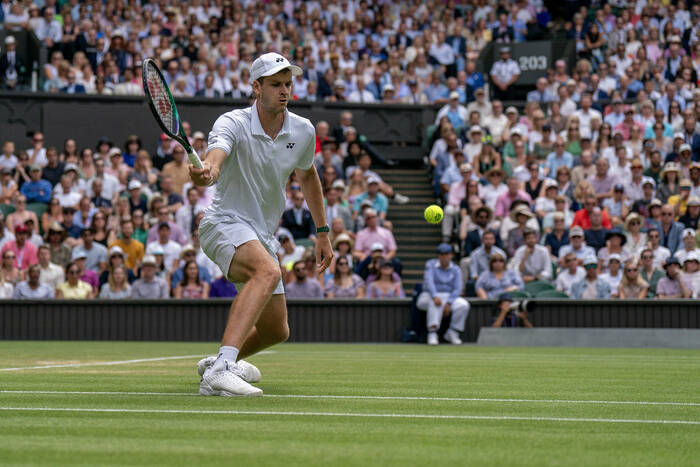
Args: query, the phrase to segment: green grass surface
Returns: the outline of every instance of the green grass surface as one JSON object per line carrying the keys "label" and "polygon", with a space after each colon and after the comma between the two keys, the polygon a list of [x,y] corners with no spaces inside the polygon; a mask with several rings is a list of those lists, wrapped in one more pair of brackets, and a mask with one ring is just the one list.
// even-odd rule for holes
{"label": "green grass surface", "polygon": [[[616,465],[698,465],[700,461],[700,351],[663,350],[512,348],[398,345],[281,345],[251,359],[263,372],[263,398],[217,398],[196,396],[199,381],[194,368],[199,357],[217,349],[216,344],[184,343],[26,342],[0,342],[0,369],[183,356],[187,358],[121,364],[0,371],[0,464],[89,465],[361,465],[497,465]],[[22,410],[38,408],[90,409],[94,411]]]}

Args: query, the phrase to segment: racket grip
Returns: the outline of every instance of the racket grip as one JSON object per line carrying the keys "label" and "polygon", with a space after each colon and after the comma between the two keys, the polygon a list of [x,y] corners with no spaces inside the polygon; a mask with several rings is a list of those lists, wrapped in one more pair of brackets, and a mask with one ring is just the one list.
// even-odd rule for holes
{"label": "racket grip", "polygon": [[201,169],[203,166],[202,162],[197,154],[193,151],[188,153],[188,157],[190,162],[194,167],[199,168]]}

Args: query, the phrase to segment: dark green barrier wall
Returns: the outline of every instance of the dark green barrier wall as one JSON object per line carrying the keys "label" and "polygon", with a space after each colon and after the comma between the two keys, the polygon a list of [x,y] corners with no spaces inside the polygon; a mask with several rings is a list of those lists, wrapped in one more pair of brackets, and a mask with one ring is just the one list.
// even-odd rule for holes
{"label": "dark green barrier wall", "polygon": [[[158,341],[216,341],[220,339],[229,309],[230,300],[211,300],[119,301],[96,300],[86,301],[53,300],[49,301],[0,301],[0,340],[135,340]],[[288,302],[291,342],[398,342],[402,331],[410,324],[409,308],[410,300],[294,300]],[[534,325],[545,327],[613,327],[663,328],[700,328],[700,308],[697,301],[626,301],[616,300],[596,301],[550,300],[537,302],[535,312],[530,316]],[[490,326],[494,302],[485,300],[473,300],[465,334],[466,341],[475,341],[481,326]]]}

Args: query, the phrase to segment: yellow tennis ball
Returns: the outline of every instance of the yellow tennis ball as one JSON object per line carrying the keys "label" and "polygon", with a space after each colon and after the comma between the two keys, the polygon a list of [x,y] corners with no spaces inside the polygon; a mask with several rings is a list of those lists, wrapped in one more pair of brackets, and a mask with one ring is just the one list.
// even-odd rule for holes
{"label": "yellow tennis ball", "polygon": [[443,218],[443,211],[441,207],[437,205],[430,205],[425,209],[424,214],[425,219],[430,223],[435,224],[439,223]]}

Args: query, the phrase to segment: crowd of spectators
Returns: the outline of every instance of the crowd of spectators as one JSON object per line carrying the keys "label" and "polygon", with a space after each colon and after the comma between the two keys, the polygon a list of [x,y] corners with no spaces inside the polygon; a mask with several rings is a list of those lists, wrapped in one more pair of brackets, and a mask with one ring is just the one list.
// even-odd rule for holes
{"label": "crowd of spectators", "polygon": [[[196,187],[189,179],[185,149],[162,134],[156,147],[148,151],[136,135],[128,136],[121,149],[105,137],[98,140],[94,148],[78,148],[75,139],[67,138],[61,148],[46,146],[42,132],[34,132],[30,143],[3,141],[0,165],[0,298],[64,297],[69,298],[197,298],[235,296],[235,287],[224,278],[221,270],[201,251],[197,227],[215,193],[215,187]],[[342,112],[336,128],[321,120],[317,124],[317,152],[314,163],[322,182],[326,215],[331,227],[330,238],[338,254],[325,274],[316,274],[313,251],[315,227],[294,172],[286,185],[286,204],[277,233],[282,274],[290,297],[404,297],[400,276],[401,266],[390,222],[386,220],[390,200],[405,204],[409,199],[397,193],[371,169],[373,149],[366,141],[360,142],[350,112]],[[192,131],[187,121],[183,124],[194,149],[204,158],[208,143],[202,131]],[[17,146],[31,146],[18,151]]]}
{"label": "crowd of spectators", "polygon": [[[541,37],[554,24],[542,1],[407,2],[330,1],[290,2],[151,1],[144,3],[1,2],[2,21],[7,30],[32,29],[50,51],[50,62],[41,70],[43,91],[140,94],[139,63],[147,56],[157,57],[175,96],[250,97],[249,63],[262,52],[278,51],[306,70],[293,84],[296,99],[362,102],[441,103],[428,157],[437,196],[445,208],[443,243],[451,244],[458,259],[462,295],[493,298],[526,289],[529,283],[547,283],[571,297],[699,297],[697,227],[700,210],[700,91],[696,88],[700,66],[700,6],[683,2],[584,2],[560,23],[575,46],[575,61],[557,60],[527,95],[524,108],[505,104],[521,71],[508,44]],[[166,282],[161,294],[186,297],[212,295],[225,282],[199,249],[195,225],[212,192],[188,185],[181,148],[165,137],[148,154],[135,136],[120,149],[105,139],[79,152],[70,138],[61,150],[43,147],[42,134],[35,133],[30,149],[18,151],[10,140],[3,143],[1,201],[17,208],[5,221],[2,274],[4,287],[31,281],[31,264],[59,264],[68,279],[51,287],[57,295],[69,296],[81,287],[71,276],[77,269],[93,294],[124,294],[124,275],[131,288],[153,267],[155,278]],[[345,112],[333,131],[326,122],[317,122],[317,168],[322,179],[337,258],[328,274],[320,276],[313,271],[313,225],[294,177],[287,185],[287,205],[278,234],[284,279],[299,296],[400,296],[401,266],[387,213],[389,198],[398,203],[408,201],[369,168],[386,163],[352,125],[352,116]],[[22,85],[21,61],[9,35],[0,62],[0,80],[7,89]],[[499,58],[487,73],[477,72],[475,61],[487,43],[497,42]],[[198,152],[206,151],[206,136],[198,131],[189,136]],[[103,258],[95,263],[91,245],[103,245]],[[26,204],[49,206],[40,218]],[[426,265],[426,277],[440,262],[440,254]],[[454,274],[447,263],[439,267]]]}
{"label": "crowd of spectators", "polygon": [[[0,24],[9,31],[31,30],[47,49],[49,60],[38,73],[38,89],[49,92],[135,95],[142,94],[140,64],[147,56],[157,59],[176,97],[189,96],[246,98],[251,96],[250,66],[255,57],[266,52],[279,52],[304,69],[304,74],[295,79],[294,97],[304,101],[397,102],[414,103],[447,102],[450,91],[458,92],[463,105],[474,99],[473,91],[485,78],[475,71],[475,60],[489,42],[515,43],[539,38],[552,27],[552,18],[541,0],[446,2],[439,1],[381,2],[362,0],[276,1],[266,2],[215,0],[151,0],[140,2],[87,2],[51,0],[0,2]],[[10,34],[0,64],[0,85],[9,89],[30,87],[28,65],[15,53],[16,41]]]}
{"label": "crowd of spectators", "polygon": [[[476,100],[464,106],[455,93],[440,111],[431,137],[429,161],[434,174],[434,190],[445,211],[442,232],[444,242],[451,242],[459,255],[465,295],[496,299],[507,293],[535,295],[555,289],[563,296],[578,298],[698,298],[700,294],[698,219],[700,215],[700,91],[697,87],[700,68],[700,5],[637,2],[612,12],[609,2],[596,9],[581,6],[567,26],[568,36],[576,41],[576,65],[570,70],[562,59],[538,81],[522,109],[502,104],[502,80],[494,79],[491,94],[481,86],[475,90]],[[510,60],[508,47],[500,48],[502,66]]]}

